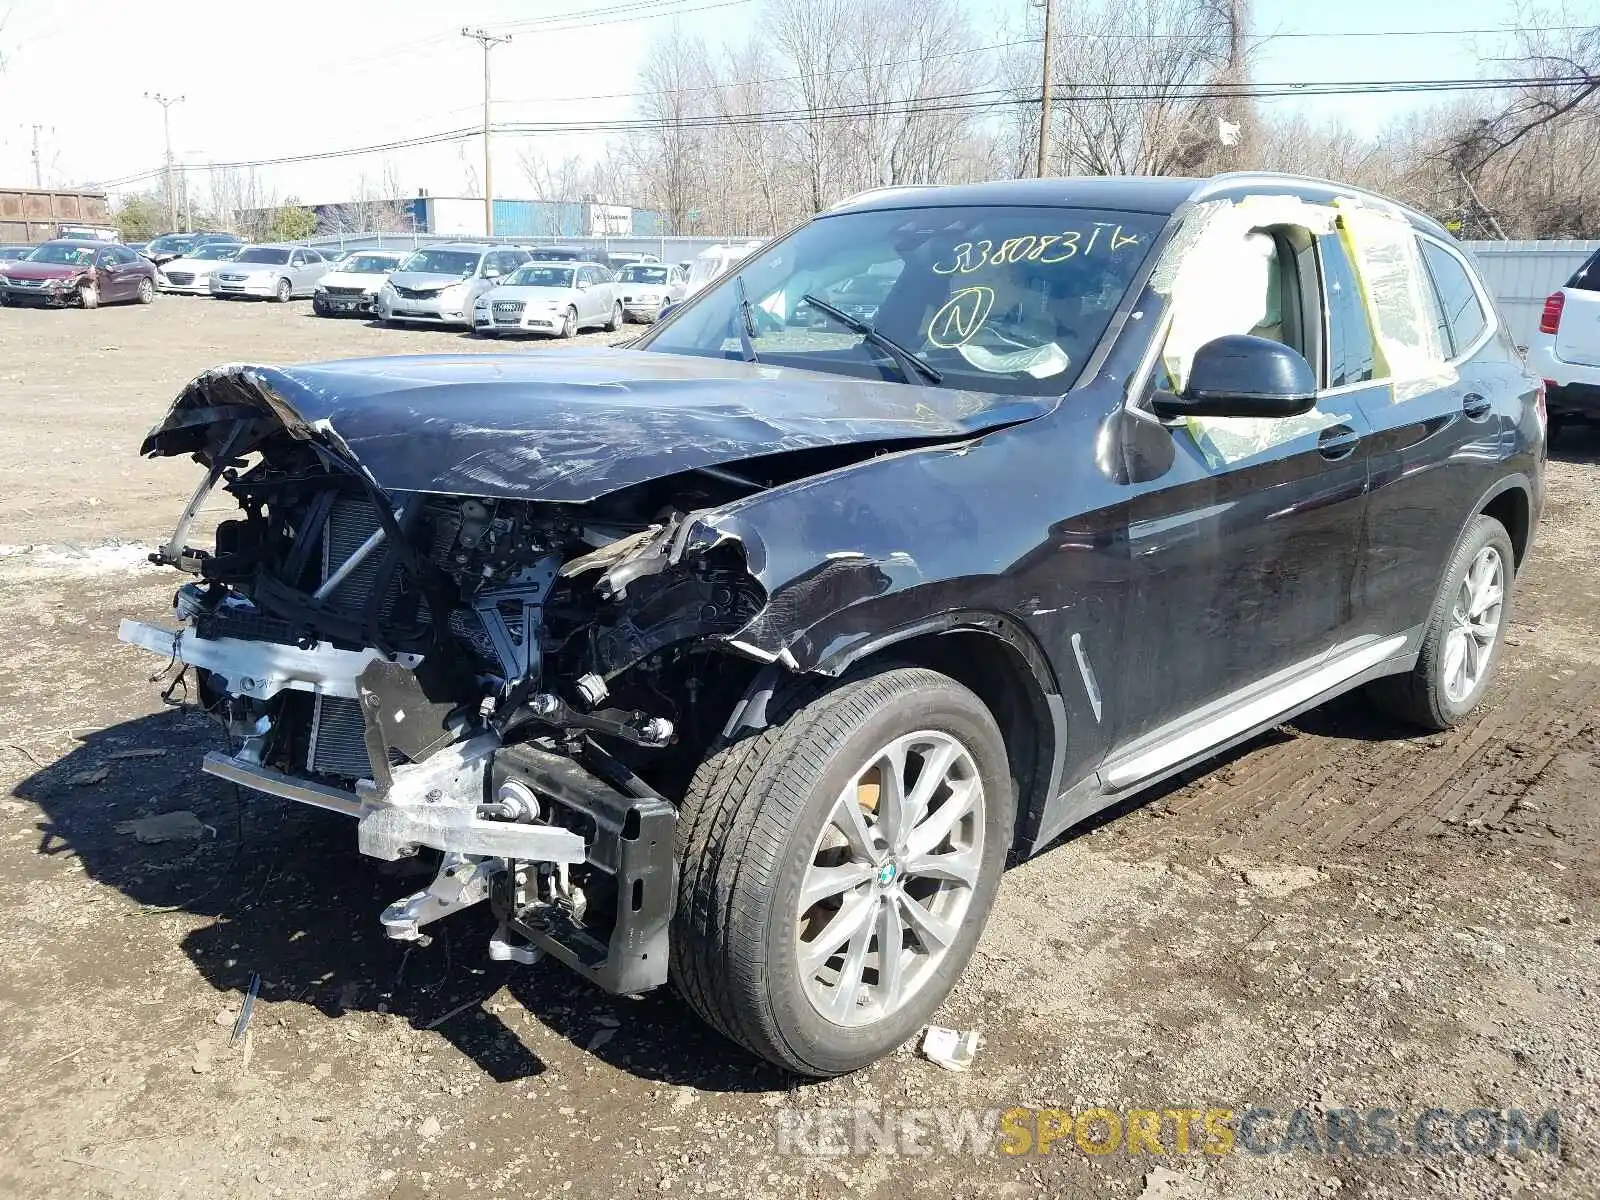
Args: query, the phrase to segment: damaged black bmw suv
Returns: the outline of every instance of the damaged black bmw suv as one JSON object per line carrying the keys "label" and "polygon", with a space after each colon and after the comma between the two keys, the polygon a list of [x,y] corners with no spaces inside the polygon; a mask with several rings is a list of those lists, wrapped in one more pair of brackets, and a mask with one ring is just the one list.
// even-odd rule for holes
{"label": "damaged black bmw suv", "polygon": [[[1541,507],[1545,440],[1542,400],[1464,253],[1430,220],[1357,189],[1273,176],[1052,180],[871,192],[769,245],[626,348],[217,368],[190,383],[142,447],[147,455],[194,455],[207,473],[160,559],[196,576],[176,592],[177,629],[125,621],[122,638],[195,667],[203,702],[229,725],[238,748],[206,757],[212,775],[354,817],[361,851],[382,859],[437,851],[437,878],[381,915],[396,939],[481,900],[499,917],[491,955],[524,963],[551,955],[610,991],[633,993],[671,981],[708,1022],[758,1055],[812,1076],[851,1071],[892,1050],[930,1018],[972,954],[1009,855],[1027,856],[1088,815],[1357,685],[1401,717],[1436,728],[1458,722],[1484,697]],[[219,484],[239,505],[206,551],[184,541],[200,502]]]}

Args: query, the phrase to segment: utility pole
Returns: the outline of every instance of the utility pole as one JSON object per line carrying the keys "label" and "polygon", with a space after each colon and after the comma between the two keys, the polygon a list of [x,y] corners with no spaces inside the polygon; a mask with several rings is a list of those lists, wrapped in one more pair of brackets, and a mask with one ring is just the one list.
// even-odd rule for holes
{"label": "utility pole", "polygon": [[1050,115],[1053,67],[1052,58],[1052,34],[1053,0],[1042,0],[1044,13],[1041,97],[1036,168],[1036,177],[1043,178],[1047,175],[1050,137]]}
{"label": "utility pole", "polygon": [[495,45],[508,43],[512,40],[510,35],[496,36],[481,28],[462,27],[461,35],[478,41],[482,47],[484,73],[483,104],[484,205],[486,235],[492,237],[494,233],[490,116],[491,95],[490,51]]}
{"label": "utility pole", "polygon": [[158,93],[145,92],[145,97],[156,102],[162,106],[165,149],[165,182],[166,196],[169,219],[169,228],[174,229],[178,227],[177,201],[174,174],[174,164],[170,131],[170,106],[184,102],[184,96],[168,97]]}
{"label": "utility pole", "polygon": [[32,124],[32,158],[35,182],[35,189],[43,189],[40,143],[39,136],[42,128],[41,124]]}

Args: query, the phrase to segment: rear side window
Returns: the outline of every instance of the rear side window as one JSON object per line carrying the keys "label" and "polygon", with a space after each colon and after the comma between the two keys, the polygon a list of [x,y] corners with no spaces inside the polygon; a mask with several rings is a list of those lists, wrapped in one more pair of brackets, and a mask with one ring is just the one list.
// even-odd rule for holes
{"label": "rear side window", "polygon": [[1374,348],[1372,330],[1350,259],[1339,237],[1334,233],[1317,238],[1327,321],[1327,387],[1334,388],[1370,381],[1374,373]]}
{"label": "rear side window", "polygon": [[1421,240],[1421,248],[1448,331],[1448,342],[1441,338],[1442,343],[1453,345],[1455,354],[1460,354],[1481,335],[1487,324],[1487,318],[1464,264],[1447,250],[1433,242]]}
{"label": "rear side window", "polygon": [[1578,290],[1600,292],[1600,251],[1596,251],[1565,285],[1568,288]]}

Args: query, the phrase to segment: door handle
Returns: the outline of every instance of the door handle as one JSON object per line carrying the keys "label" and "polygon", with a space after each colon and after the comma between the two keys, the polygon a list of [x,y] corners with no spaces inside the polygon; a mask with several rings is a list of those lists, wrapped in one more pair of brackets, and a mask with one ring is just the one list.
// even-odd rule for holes
{"label": "door handle", "polygon": [[1360,440],[1360,435],[1348,425],[1339,424],[1325,429],[1319,434],[1317,445],[1318,453],[1324,458],[1331,461],[1341,460],[1353,453]]}
{"label": "door handle", "polygon": [[1477,393],[1467,393],[1463,398],[1463,412],[1470,420],[1481,420],[1488,416],[1491,410],[1491,404],[1486,398]]}

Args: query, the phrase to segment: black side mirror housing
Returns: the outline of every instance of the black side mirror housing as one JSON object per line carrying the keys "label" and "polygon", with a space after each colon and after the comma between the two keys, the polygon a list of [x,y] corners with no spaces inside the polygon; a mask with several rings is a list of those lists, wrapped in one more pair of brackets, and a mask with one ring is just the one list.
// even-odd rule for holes
{"label": "black side mirror housing", "polygon": [[1228,334],[1206,343],[1196,351],[1190,369],[1188,386],[1181,395],[1157,392],[1151,407],[1162,418],[1205,417],[1288,418],[1308,412],[1315,406],[1317,383],[1312,367],[1300,352],[1278,342],[1250,335]]}

